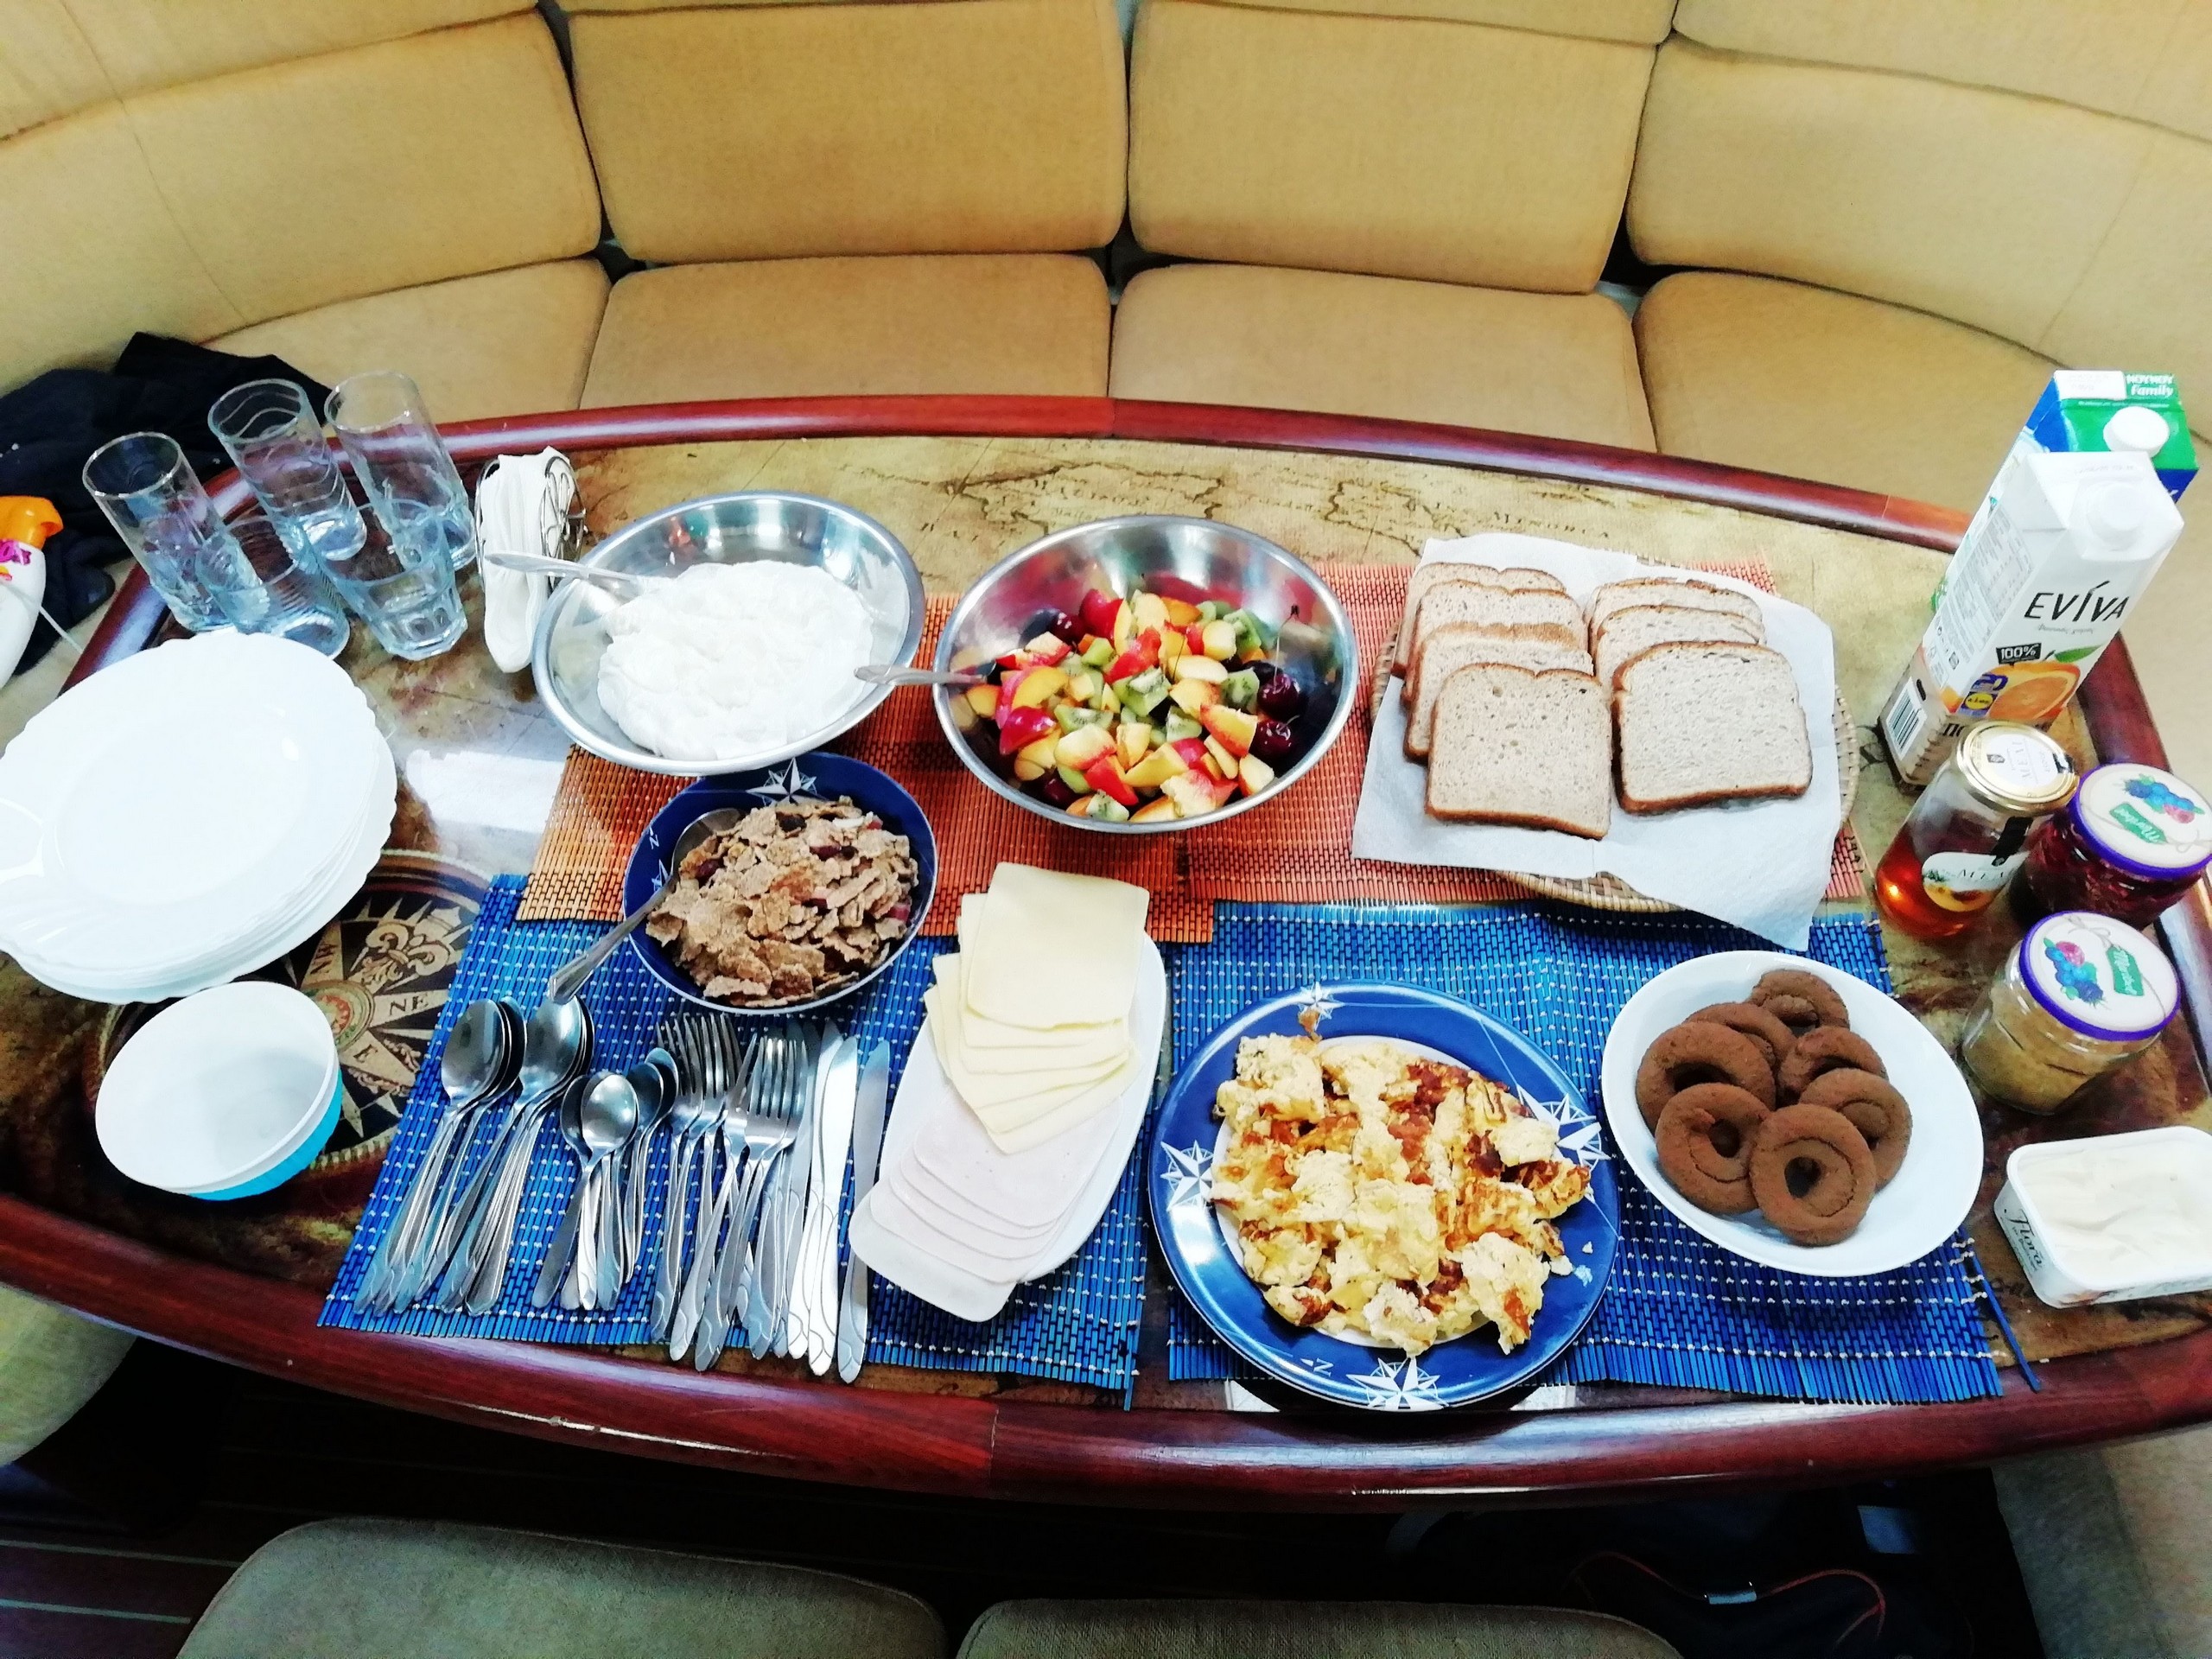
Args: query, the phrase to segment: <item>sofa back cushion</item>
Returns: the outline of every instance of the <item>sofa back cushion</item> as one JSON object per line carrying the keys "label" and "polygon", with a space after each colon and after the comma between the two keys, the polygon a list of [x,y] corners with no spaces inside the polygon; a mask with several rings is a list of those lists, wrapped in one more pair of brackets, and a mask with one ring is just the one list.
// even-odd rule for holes
{"label": "sofa back cushion", "polygon": [[1122,219],[1127,124],[1122,51],[1111,0],[912,0],[907,3],[712,5],[657,10],[585,3],[570,22],[577,96],[613,233],[631,255],[660,263],[815,255],[1074,251],[1103,245]]}
{"label": "sofa back cushion", "polygon": [[1647,0],[1595,0],[1541,7],[1505,0],[1291,0],[1291,10],[1180,0],[1144,0],[1136,24],[1131,76],[1130,219],[1147,249],[1194,257],[1567,292],[1589,290],[1599,276],[1620,216],[1651,60],[1672,6]]}
{"label": "sofa back cushion", "polygon": [[588,251],[598,237],[597,195],[556,49],[543,21],[500,0],[0,0],[0,215],[21,237],[0,327],[0,386],[58,364],[105,362],[136,328],[201,339],[340,300]]}
{"label": "sofa back cushion", "polygon": [[2212,397],[2212,6],[2146,0],[2128,16],[2055,0],[1685,0],[1653,77],[1627,219],[1637,251],[1653,263],[1724,268],[1795,278],[1917,308],[1987,330],[2062,362],[2173,371]]}

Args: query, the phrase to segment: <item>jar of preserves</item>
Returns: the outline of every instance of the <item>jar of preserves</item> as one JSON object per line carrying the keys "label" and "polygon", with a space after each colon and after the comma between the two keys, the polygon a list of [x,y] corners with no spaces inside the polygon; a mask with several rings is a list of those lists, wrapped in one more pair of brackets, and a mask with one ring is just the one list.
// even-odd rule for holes
{"label": "jar of preserves", "polygon": [[2139,763],[2118,763],[2092,769],[2066,809],[2037,827],[2029,837],[2026,859],[2009,890],[2012,907],[2024,924],[2057,910],[2092,910],[2144,929],[2199,880],[2212,861],[2212,802],[2169,772]]}
{"label": "jar of preserves", "polygon": [[1986,1095],[2030,1111],[2050,1113],[2063,1106],[2086,1085],[2151,1046],[2171,1020],[2177,1006],[2177,980],[2170,962],[2142,932],[2109,918],[2079,911],[2049,915],[2031,926],[1968,1020],[1959,1058],[1972,1082]]}
{"label": "jar of preserves", "polygon": [[1874,874],[1875,902],[1889,922],[1921,939],[1944,939],[1966,932],[2004,889],[2022,861],[2031,829],[2068,802],[2078,781],[2071,760],[2056,741],[2037,728],[2016,722],[1993,721],[1969,729],[1918,799]]}

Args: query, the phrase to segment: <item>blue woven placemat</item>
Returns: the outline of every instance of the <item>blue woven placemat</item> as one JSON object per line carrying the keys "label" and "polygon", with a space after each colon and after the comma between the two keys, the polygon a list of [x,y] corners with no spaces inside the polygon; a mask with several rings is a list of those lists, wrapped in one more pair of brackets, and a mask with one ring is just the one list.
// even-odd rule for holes
{"label": "blue woven placemat", "polygon": [[[1687,1229],[1623,1170],[1621,1240],[1607,1293],[1589,1330],[1544,1380],[1562,1382],[1607,1380],[1703,1388],[1785,1398],[1880,1402],[1955,1401],[2000,1392],[1978,1313],[1980,1268],[1963,1231],[1946,1248],[1900,1271],[1855,1279],[1815,1279],[1766,1269],[1724,1252]],[[1668,966],[1718,950],[1769,948],[1745,932],[1697,917],[1603,915],[1543,904],[1469,909],[1222,905],[1217,904],[1213,942],[1179,951],[1174,978],[1174,1025],[1193,1044],[1252,1003],[1318,981],[1384,980],[1424,987],[1462,999],[1515,1027],[1557,1062],[1594,1105],[1605,1035],[1628,996]],[[1891,986],[1878,929],[1861,914],[1816,920],[1808,953],[1887,991]],[[1179,1293],[1168,1313],[1171,1379],[1231,1378],[1247,1375]]]}
{"label": "blue woven placemat", "polygon": [[[530,1307],[529,1293],[575,1177],[574,1162],[551,1124],[540,1130],[507,1281],[498,1307],[481,1316],[411,1310],[389,1314],[360,1313],[349,1300],[427,1149],[441,1103],[437,1071],[451,1024],[470,1000],[506,994],[529,1007],[552,971],[606,931],[602,923],[515,921],[523,878],[498,879],[482,908],[388,1157],[319,1322],[347,1329],[601,1345],[646,1343],[664,1181],[664,1154],[650,1159],[645,1256],[616,1308],[599,1312]],[[878,1279],[873,1284],[868,1360],[925,1368],[1037,1376],[1128,1391],[1135,1382],[1145,1269],[1145,1219],[1135,1160],[1102,1224],[1076,1257],[1043,1281],[1018,1287],[1002,1314],[983,1325],[958,1320]],[[585,995],[594,1023],[595,1065],[622,1069],[647,1051],[671,1000],[629,950],[621,950],[594,977]],[[921,1020],[920,994],[930,980],[931,962],[950,942],[919,938],[878,984],[837,1006],[836,1016],[847,1031],[891,1045],[893,1091]]]}

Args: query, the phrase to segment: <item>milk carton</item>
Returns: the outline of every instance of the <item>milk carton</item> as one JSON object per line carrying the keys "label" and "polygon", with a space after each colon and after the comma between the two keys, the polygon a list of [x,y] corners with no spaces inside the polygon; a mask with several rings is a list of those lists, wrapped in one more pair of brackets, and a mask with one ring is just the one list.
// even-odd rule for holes
{"label": "milk carton", "polygon": [[1907,783],[1926,784],[1969,724],[1989,717],[2044,726],[2060,714],[2179,536],[2183,522],[2150,454],[2137,448],[2103,452],[2050,452],[2024,434],[2005,461],[1956,552],[1922,642],[1882,715],[1881,728],[1897,772]]}
{"label": "milk carton", "polygon": [[2047,452],[2137,451],[2149,455],[2171,498],[2177,502],[2197,471],[2191,438],[2174,377],[2104,370],[2056,370],[2035,405],[2016,443]]}

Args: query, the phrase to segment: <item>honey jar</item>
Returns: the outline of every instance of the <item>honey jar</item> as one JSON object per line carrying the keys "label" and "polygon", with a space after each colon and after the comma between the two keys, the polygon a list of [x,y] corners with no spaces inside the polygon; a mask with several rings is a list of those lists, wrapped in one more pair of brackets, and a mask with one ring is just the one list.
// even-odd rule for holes
{"label": "honey jar", "polygon": [[2178,983],[2170,962],[2142,932],[2111,918],[2068,911],[2044,918],[2029,930],[1969,1019],[1961,1042],[1960,1058],[1969,1078],[1983,1094],[2027,1110],[2050,1114],[2068,1103],[2082,1088],[2154,1043],[2177,1011]]}
{"label": "honey jar", "polygon": [[2091,770],[2066,809],[2038,826],[2029,836],[2026,858],[2010,889],[2011,906],[2024,924],[2059,910],[2092,910],[2143,929],[2190,889],[2212,863],[2212,804],[2171,772],[2132,761],[2105,766]]}
{"label": "honey jar", "polygon": [[2069,802],[2078,781],[2071,760],[2056,741],[2035,727],[1995,721],[1969,728],[1923,791],[1874,873],[1877,906],[1891,924],[1919,938],[1950,938],[1968,931],[2004,889],[2023,861],[2031,829]]}

